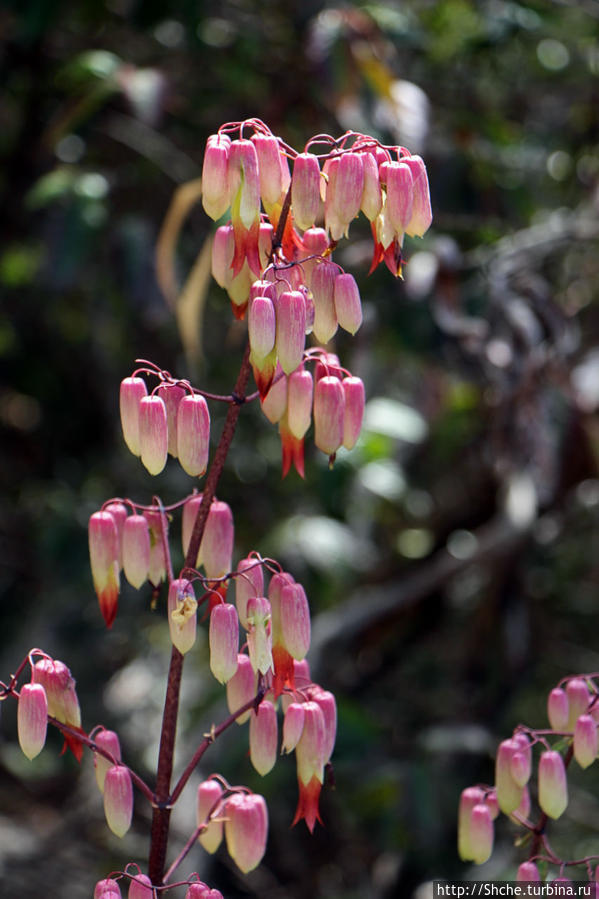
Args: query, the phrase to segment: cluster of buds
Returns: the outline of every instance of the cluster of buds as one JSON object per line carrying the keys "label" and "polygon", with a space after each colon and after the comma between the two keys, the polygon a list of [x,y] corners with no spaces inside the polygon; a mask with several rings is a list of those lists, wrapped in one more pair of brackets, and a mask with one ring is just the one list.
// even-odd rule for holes
{"label": "cluster of buds", "polygon": [[304,437],[313,419],[314,425],[314,441],[317,447],[332,460],[340,447],[353,448],[359,436],[364,412],[365,398],[364,386],[361,379],[351,375],[341,367],[336,355],[319,352],[309,354],[308,359],[316,361],[314,377],[303,364],[288,376],[278,369],[272,386],[262,401],[263,412],[272,423],[278,423],[282,449],[282,467],[284,476],[293,464],[300,475],[304,475]]}
{"label": "cluster of buds", "polygon": [[[348,236],[350,224],[362,211],[371,224],[375,245],[372,269],[383,260],[395,276],[401,273],[401,247],[404,235],[422,236],[430,226],[432,216],[426,167],[422,159],[400,146],[384,146],[372,136],[350,131],[338,139],[325,135],[313,138],[300,154],[277,137],[260,120],[252,120],[226,124],[207,140],[203,169],[203,206],[208,215],[216,221],[230,211],[231,221],[217,231],[213,269],[216,281],[228,290],[236,316],[243,317],[248,302],[251,282],[260,277],[270,261],[285,265],[301,262],[308,257],[324,259],[343,236]],[[315,239],[312,231],[322,220],[324,237]],[[318,146],[323,149],[322,153],[311,152]]]}
{"label": "cluster of buds", "polygon": [[[518,870],[518,880],[540,880],[536,859],[540,858],[562,868],[566,863],[554,855],[544,836],[544,826],[535,825],[531,820],[531,800],[529,785],[533,770],[533,748],[538,745],[541,749],[538,761],[536,799],[544,820],[561,818],[568,805],[567,767],[573,757],[582,769],[592,764],[598,755],[599,693],[593,675],[583,675],[565,679],[549,693],[547,707],[550,730],[533,730],[519,725],[510,739],[503,740],[499,745],[496,756],[495,783],[494,787],[478,786],[466,788],[461,795],[458,818],[458,853],[463,860],[481,864],[489,858],[493,845],[493,820],[500,811],[535,836],[533,855]],[[552,746],[549,737],[558,737],[559,741]]]}
{"label": "cluster of buds", "polygon": [[[133,875],[128,873],[129,865],[123,875],[119,875],[123,881],[128,882],[127,899],[154,899],[156,893],[148,876],[140,872]],[[185,899],[223,899],[222,893],[218,890],[210,888],[207,884],[198,879],[188,883]],[[110,877],[97,882],[94,891],[94,899],[123,899],[119,882],[114,877]]]}
{"label": "cluster of buds", "polygon": [[120,571],[122,570],[128,582],[138,590],[147,580],[156,588],[165,578],[167,566],[165,542],[168,525],[167,516],[159,506],[145,507],[141,510],[128,500],[124,502],[118,499],[107,501],[101,510],[91,515],[88,526],[89,549],[92,576],[101,611],[107,627],[111,627],[116,616],[120,586]]}
{"label": "cluster of buds", "polygon": [[157,475],[165,468],[168,454],[178,459],[184,471],[192,477],[201,476],[205,473],[208,463],[210,434],[210,417],[206,399],[185,381],[177,381],[161,370],[151,368],[143,370],[159,377],[161,382],[150,395],[145,380],[139,376],[139,370],[122,381],[120,387],[120,414],[124,440],[131,452],[139,457],[150,474]]}
{"label": "cluster of buds", "polygon": [[[22,686],[19,695],[17,717],[17,728],[19,744],[27,758],[32,759],[38,755],[45,745],[47,730],[48,717],[56,719],[58,723],[66,725],[69,729],[83,734],[80,709],[75,687],[75,681],[66,665],[37,650],[33,650],[29,655],[29,661],[31,668],[31,682]],[[65,747],[69,747],[79,762],[83,752],[83,745],[73,733],[63,731],[65,739]],[[34,663],[33,657],[38,654],[43,656]]]}
{"label": "cluster of buds", "polygon": [[199,841],[205,850],[211,854],[215,853],[221,844],[224,836],[228,853],[243,873],[249,873],[259,865],[265,853],[268,833],[268,813],[266,803],[263,797],[244,789],[232,789],[219,777],[213,777],[202,782],[198,787],[196,804]]}

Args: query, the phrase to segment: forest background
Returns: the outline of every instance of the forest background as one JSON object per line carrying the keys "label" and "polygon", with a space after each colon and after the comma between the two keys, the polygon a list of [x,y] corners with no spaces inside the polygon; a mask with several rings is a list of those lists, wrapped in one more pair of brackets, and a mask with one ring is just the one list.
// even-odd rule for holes
{"label": "forest background", "polygon": [[[329,472],[324,456],[308,451],[305,483],[294,472],[281,481],[278,436],[256,408],[243,414],[220,495],[234,507],[237,560],[254,548],[280,559],[306,587],[314,616],[313,673],[339,700],[339,732],[334,761],[336,787],[322,796],[323,829],[289,828],[295,804],[295,766],[284,759],[264,782],[249,766],[246,738],[236,729],[215,747],[203,775],[217,769],[267,796],[272,831],[265,863],[245,878],[221,854],[209,859],[199,848],[189,863],[230,899],[423,897],[432,877],[513,877],[519,858],[507,820],[498,827],[496,853],[474,873],[456,858],[456,808],[461,789],[477,781],[492,782],[494,748],[521,721],[544,727],[546,694],[565,674],[599,670],[598,588],[599,320],[598,310],[599,5],[592,0],[520,2],[454,0],[356,3],[154,0],[5,1],[0,10],[0,592],[0,669],[5,677],[34,645],[67,662],[77,680],[85,723],[116,727],[129,756],[143,769],[154,757],[168,652],[164,622],[150,610],[150,593],[124,588],[116,625],[106,633],[94,597],[87,557],[86,520],[109,496],[176,498],[189,488],[181,470],[171,464],[153,483],[123,445],[118,418],[117,387],[140,355],[212,392],[229,393],[244,343],[243,327],[232,322],[227,300],[199,262],[183,302],[176,296],[214,227],[195,199],[206,137],[226,121],[258,116],[298,150],[314,133],[357,129],[422,154],[428,165],[435,222],[424,240],[407,240],[404,282],[380,269],[368,278],[370,239],[365,222],[336,257],[359,279],[366,319],[354,342],[336,338],[346,365],[364,380],[369,401],[362,441]],[[145,853],[146,812],[139,806],[132,832],[120,843],[106,829],[89,757],[81,767],[60,753],[58,736],[32,765],[14,743],[14,707],[3,709],[0,743],[0,877],[6,894],[87,897],[95,880]],[[599,776],[593,768],[572,774],[570,805],[553,832],[565,856],[581,857],[599,846]],[[223,692],[207,673],[206,640],[186,670],[182,750],[224,715]],[[192,795],[173,819],[182,843],[194,817]],[[191,202],[174,249],[177,221],[164,218],[178,188],[178,211]]]}

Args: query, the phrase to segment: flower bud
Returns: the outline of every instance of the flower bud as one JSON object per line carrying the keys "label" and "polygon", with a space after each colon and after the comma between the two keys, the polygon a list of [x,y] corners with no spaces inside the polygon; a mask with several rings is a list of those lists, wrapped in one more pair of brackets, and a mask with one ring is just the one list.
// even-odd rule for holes
{"label": "flower bud", "polygon": [[[201,826],[210,815],[211,819],[220,816],[219,803],[223,795],[223,788],[217,780],[209,779],[202,782],[198,787],[196,808],[197,812],[197,827]],[[199,835],[198,839],[205,850],[211,854],[215,853],[222,842],[223,832],[223,820],[210,820],[207,826]]]}
{"label": "flower bud", "polygon": [[232,280],[232,270],[231,268],[235,249],[233,228],[231,224],[227,224],[218,228],[215,233],[213,238],[211,260],[211,273],[218,285],[227,290]]}
{"label": "flower bud", "polygon": [[103,793],[106,773],[115,763],[121,761],[121,750],[118,736],[114,731],[103,729],[96,735],[95,740],[96,745],[110,753],[115,761],[112,762],[95,751],[94,754],[94,764],[96,783],[101,793]]}
{"label": "flower bud", "polygon": [[[227,705],[231,715],[251,700],[255,699],[257,688],[257,676],[248,655],[239,653],[237,657],[237,669],[232,677],[228,680],[226,685]],[[250,709],[236,718],[237,724],[242,724],[249,720],[252,710]]]}
{"label": "flower bud", "polygon": [[227,135],[215,134],[208,138],[203,162],[202,181],[202,205],[208,216],[215,221],[222,217],[229,207],[228,174],[228,155],[231,142]]}
{"label": "flower bud", "polygon": [[561,753],[549,749],[541,754],[538,770],[538,798],[541,809],[550,817],[554,819],[559,818],[566,808],[568,803],[568,797],[566,773]]}
{"label": "flower bud", "polygon": [[323,713],[319,705],[315,702],[309,701],[304,704],[304,726],[301,737],[295,749],[296,757],[299,793],[298,804],[294,818],[293,825],[303,817],[311,833],[314,828],[316,820],[320,820],[318,805],[321,786],[324,778],[325,726]]}
{"label": "flower bud", "polygon": [[278,739],[277,716],[274,705],[269,700],[263,700],[251,716],[249,732],[250,759],[254,768],[260,775],[265,776],[274,766],[277,756],[277,745]]}
{"label": "flower bud", "polygon": [[119,885],[117,881],[113,879],[108,878],[102,880],[97,883],[94,889],[94,899],[106,899],[107,895],[110,899],[114,899],[114,896],[121,897],[121,893]]}
{"label": "flower bud", "polygon": [[343,379],[342,384],[345,399],[343,423],[343,446],[347,449],[352,449],[357,441],[360,434],[364,412],[365,402],[365,395],[363,381],[357,377],[351,376]]}
{"label": "flower bud", "polygon": [[123,503],[118,502],[112,502],[106,505],[103,510],[113,517],[117,530],[117,544],[119,569],[122,568],[122,544],[123,528],[128,516],[127,509]]}
{"label": "flower bud", "polygon": [[330,262],[323,261],[316,264],[312,272],[311,288],[314,304],[314,314],[313,333],[317,340],[324,344],[328,343],[337,331],[338,323],[335,308],[334,294],[335,284],[339,270],[337,266]]}
{"label": "flower bud", "polygon": [[75,682],[68,667],[61,661],[45,658],[35,663],[32,670],[32,681],[43,686],[46,694],[48,714],[63,723],[78,729],[81,725],[81,717],[79,705],[75,689]]}
{"label": "flower bud", "polygon": [[530,882],[540,882],[541,879],[538,867],[533,861],[528,861],[520,864],[517,871],[516,878],[517,881]]}
{"label": "flower bud", "polygon": [[274,424],[280,421],[285,413],[287,405],[287,399],[288,381],[287,376],[283,374],[283,371],[278,361],[276,368],[272,385],[263,400],[261,400],[261,407],[263,412],[269,421]]}
{"label": "flower bud", "polygon": [[265,853],[268,828],[268,814],[266,804],[262,796],[255,794],[244,794],[238,793],[228,798],[225,810],[226,817],[225,826],[225,834],[228,852],[236,864],[243,873],[248,873],[257,867]]}
{"label": "flower bud", "polygon": [[17,712],[17,727],[19,744],[26,757],[31,760],[39,754],[45,745],[47,728],[48,703],[44,687],[38,683],[31,683],[23,686],[20,691]]}
{"label": "flower bud", "polygon": [[304,297],[300,290],[283,291],[278,299],[276,307],[276,347],[281,367],[285,373],[289,374],[296,369],[302,361],[305,343],[306,317],[306,309]]}
{"label": "flower bud", "polygon": [[240,622],[243,628],[247,629],[247,602],[251,596],[262,596],[264,592],[264,577],[262,565],[254,558],[250,557],[240,561],[237,567],[235,581],[236,603],[237,610]]}
{"label": "flower bud", "polygon": [[123,569],[126,578],[133,587],[139,589],[148,578],[150,563],[150,533],[147,519],[142,515],[135,514],[128,517],[123,526],[122,545]]}
{"label": "flower bud", "polygon": [[168,451],[168,433],[166,407],[163,400],[158,396],[153,395],[142,398],[139,407],[139,437],[142,462],[151,475],[158,475],[164,468],[166,463]]}
{"label": "flower bud", "polygon": [[248,231],[256,221],[260,211],[260,187],[258,159],[254,143],[246,138],[232,141],[229,150],[228,179],[230,203],[232,207],[232,217],[234,226],[236,216]]}
{"label": "flower bud", "polygon": [[187,653],[194,645],[196,638],[197,612],[197,604],[192,585],[185,579],[174,579],[169,586],[168,603],[168,610],[169,630],[172,643],[181,654]]}
{"label": "flower bud", "polygon": [[283,174],[280,161],[280,147],[279,142],[273,134],[262,134],[256,133],[250,138],[255,147],[258,160],[260,189],[260,194],[266,211],[281,200],[283,189]]}
{"label": "flower bud", "polygon": [[579,765],[583,768],[590,766],[597,757],[598,747],[597,725],[592,716],[585,714],[578,717],[575,727],[573,743],[574,756]]}
{"label": "flower bud", "polygon": [[234,538],[234,529],[232,513],[227,503],[215,500],[211,504],[207,518],[204,532],[201,543],[200,556],[208,578],[219,578],[228,573],[231,569]]}
{"label": "flower bud", "polygon": [[276,327],[275,308],[271,298],[267,296],[256,296],[250,302],[248,316],[248,336],[252,354],[256,360],[262,360],[272,351],[275,345]]}
{"label": "flower bud", "polygon": [[264,597],[251,597],[247,604],[247,619],[249,627],[247,638],[249,657],[254,671],[265,675],[273,667],[272,650],[272,636],[270,627],[271,609],[270,602]]}
{"label": "flower bud", "polygon": [[147,875],[141,873],[136,875],[129,882],[128,899],[153,899],[155,894],[152,888],[152,883],[150,879]]}
{"label": "flower bud", "polygon": [[510,814],[519,806],[522,796],[522,787],[517,784],[513,777],[511,769],[511,761],[513,754],[519,749],[518,744],[511,740],[504,740],[499,745],[496,758],[495,781],[497,799],[500,809],[506,814]]}
{"label": "flower bud", "polygon": [[478,787],[469,787],[462,791],[460,798],[458,814],[458,853],[462,861],[472,861],[474,858],[474,852],[472,842],[471,821],[472,823],[472,812],[475,807],[483,802],[484,798],[484,791]]}
{"label": "flower bud", "polygon": [[304,704],[296,702],[291,702],[285,711],[283,727],[283,735],[281,751],[288,754],[295,748],[301,737],[305,719]]}
{"label": "flower bud", "polygon": [[387,195],[385,207],[388,220],[393,230],[396,235],[403,234],[412,217],[413,199],[413,180],[410,168],[403,160],[399,162],[391,162],[387,164],[385,172],[387,184]]}
{"label": "flower bud", "polygon": [[282,644],[292,657],[298,660],[304,658],[308,651],[310,643],[311,629],[310,614],[308,602],[304,589],[300,584],[294,583],[283,587],[280,596],[280,605],[279,609]]}
{"label": "flower bud", "polygon": [[168,520],[165,514],[160,511],[154,511],[146,510],[143,514],[147,521],[150,533],[150,562],[148,572],[148,579],[153,586],[158,586],[166,577],[166,559],[165,542],[168,538]]}
{"label": "flower bud", "polygon": [[470,827],[472,858],[475,864],[483,864],[490,856],[492,852],[494,835],[492,819],[488,806],[484,804],[478,804],[472,809]]}
{"label": "flower bud", "polygon": [[362,154],[348,152],[342,154],[335,159],[331,161],[332,165],[328,169],[329,181],[326,189],[325,212],[325,224],[330,233],[333,240],[339,240],[343,235],[348,236],[349,224],[359,213],[364,187],[364,171]]}
{"label": "flower bud", "polygon": [[305,231],[302,237],[302,242],[303,248],[300,252],[300,259],[302,262],[301,269],[303,273],[305,286],[311,289],[312,277],[315,268],[321,263],[315,258],[306,258],[309,257],[322,257],[329,247],[329,239],[325,229],[318,227],[313,227]]}
{"label": "flower bud", "polygon": [[370,152],[366,152],[362,154],[364,174],[364,187],[361,202],[361,210],[372,223],[380,213],[382,206],[382,198],[379,178],[378,165],[374,154]]}
{"label": "flower bud", "polygon": [[119,837],[123,837],[130,828],[133,810],[133,792],[131,776],[129,770],[121,765],[114,765],[107,771],[104,782],[104,810],[107,823],[112,832]]}
{"label": "flower bud", "polygon": [[117,527],[113,516],[107,512],[97,512],[90,517],[88,530],[90,562],[94,586],[98,599],[101,611],[107,627],[111,627],[116,616],[119,590],[119,551]]}
{"label": "flower bud", "polygon": [[209,635],[210,657],[210,668],[215,678],[221,683],[225,683],[231,679],[237,670],[239,639],[239,620],[235,606],[228,603],[221,603],[213,607],[210,617]]}
{"label": "flower bud", "polygon": [[183,470],[192,477],[204,475],[207,467],[209,454],[210,430],[210,417],[207,403],[203,396],[196,394],[185,396],[180,402],[177,413],[176,424],[176,434],[177,454]]}
{"label": "flower bud", "polygon": [[579,716],[587,712],[590,699],[590,695],[585,678],[574,678],[566,684],[566,693],[568,697],[569,708],[568,729],[570,732],[574,732],[576,722]]}
{"label": "flower bud", "polygon": [[341,327],[353,335],[357,332],[362,322],[362,311],[360,295],[356,282],[352,275],[348,273],[337,274],[334,283],[334,304],[336,319]]}
{"label": "flower bud", "polygon": [[330,692],[316,686],[310,689],[309,694],[310,701],[316,702],[319,706],[323,714],[324,722],[324,733],[323,754],[324,764],[328,763],[332,755],[336,739],[337,725],[337,714],[336,701],[334,695]]}
{"label": "flower bud", "polygon": [[121,423],[125,442],[130,451],[136,456],[140,456],[141,452],[139,440],[139,406],[141,401],[147,394],[147,389],[144,379],[137,377],[128,377],[121,382],[119,399]]}
{"label": "flower bud", "polygon": [[565,691],[559,687],[553,689],[548,696],[547,709],[548,718],[552,729],[556,731],[565,731],[568,729],[569,713],[569,704],[568,697]]}
{"label": "flower bud", "polygon": [[412,215],[405,228],[406,233],[410,236],[422,237],[429,227],[432,221],[432,214],[428,178],[425,163],[419,155],[402,157],[402,163],[408,165],[412,173],[413,185],[413,198]]}
{"label": "flower bud", "polygon": [[313,226],[320,210],[320,167],[318,159],[313,153],[302,153],[297,156],[294,163],[291,187],[291,197],[293,217],[295,223],[301,230],[305,230]]}
{"label": "flower bud", "polygon": [[177,458],[178,453],[177,448],[177,417],[179,405],[186,395],[185,389],[177,384],[163,383],[158,388],[156,395],[162,399],[165,405],[167,417],[168,452],[173,458]]}
{"label": "flower bud", "polygon": [[289,375],[288,382],[287,405],[287,420],[290,432],[298,439],[303,438],[311,423],[313,396],[313,378],[309,371],[299,367]]}
{"label": "flower bud", "polygon": [[317,447],[330,456],[334,455],[343,442],[345,401],[343,388],[340,380],[332,376],[326,376],[317,381],[314,393],[314,441]]}

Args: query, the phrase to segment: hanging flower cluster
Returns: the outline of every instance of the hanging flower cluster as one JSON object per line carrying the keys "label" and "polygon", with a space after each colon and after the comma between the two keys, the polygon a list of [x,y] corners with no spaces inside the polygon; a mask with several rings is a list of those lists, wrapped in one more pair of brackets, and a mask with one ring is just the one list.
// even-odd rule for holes
{"label": "hanging flower cluster", "polygon": [[[567,768],[573,757],[581,768],[588,768],[598,756],[599,690],[596,681],[597,673],[566,678],[549,693],[547,707],[550,729],[535,730],[519,725],[510,739],[503,740],[497,749],[494,786],[475,786],[465,789],[461,794],[458,817],[458,851],[462,860],[482,864],[489,858],[493,850],[494,830],[493,822],[501,811],[529,834],[530,857],[518,867],[517,880],[538,881],[542,880],[539,866],[556,866],[559,870],[558,881],[571,882],[562,875],[566,867],[585,866],[590,880],[596,880],[592,873],[591,857],[566,861],[558,857],[551,847],[545,829],[546,821],[560,818],[568,806]],[[541,820],[537,824],[531,820],[532,803],[529,788],[533,771],[533,749],[540,746],[537,776],[536,799],[541,812]]]}

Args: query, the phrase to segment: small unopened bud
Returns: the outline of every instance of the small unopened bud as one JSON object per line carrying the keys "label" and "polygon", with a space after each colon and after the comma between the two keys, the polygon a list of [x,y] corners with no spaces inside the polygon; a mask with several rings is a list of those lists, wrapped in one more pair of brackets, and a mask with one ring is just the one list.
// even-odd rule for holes
{"label": "small unopened bud", "polygon": [[139,438],[139,406],[141,401],[147,394],[147,389],[144,379],[137,377],[129,377],[122,381],[120,387],[120,414],[124,440],[130,451],[136,456],[140,456],[141,452]]}
{"label": "small unopened bud", "polygon": [[576,722],[579,716],[586,713],[588,709],[590,699],[590,695],[585,678],[574,678],[567,683],[566,688],[569,704],[569,709],[568,730],[574,732]]}
{"label": "small unopened bud", "polygon": [[170,583],[168,598],[168,608],[169,630],[172,643],[181,654],[187,653],[194,645],[196,638],[197,614],[197,604],[192,585],[185,579],[175,579]]}
{"label": "small unopened bud", "polygon": [[337,274],[334,283],[334,304],[336,317],[339,324],[343,329],[354,335],[362,323],[362,310],[359,289],[353,276],[348,273]]}
{"label": "small unopened bud", "polygon": [[237,567],[235,581],[236,605],[241,625],[247,630],[247,602],[251,596],[261,596],[264,592],[264,577],[262,565],[258,563],[256,559],[251,556],[240,561]]}
{"label": "small unopened bud", "polygon": [[231,571],[231,566],[234,538],[233,516],[230,508],[226,502],[214,500],[211,505],[207,518],[204,532],[201,543],[200,556],[208,578],[219,578]]}
{"label": "small unopened bud", "polygon": [[280,364],[284,372],[288,374],[295,370],[302,361],[305,344],[306,320],[306,307],[303,294],[296,290],[282,292],[278,299],[276,307],[276,347]]}
{"label": "small unopened bud", "polygon": [[342,386],[345,400],[343,424],[343,446],[347,449],[352,449],[357,441],[360,434],[364,412],[365,402],[365,396],[364,385],[361,379],[353,375],[342,380]]}
{"label": "small unopened bud", "polygon": [[328,169],[329,181],[326,189],[325,212],[325,222],[333,240],[339,240],[343,235],[347,236],[350,223],[359,214],[364,186],[364,171],[362,154],[349,152],[343,154],[331,161],[332,165]]}
{"label": "small unopened bud", "polygon": [[234,605],[227,603],[221,603],[213,607],[210,616],[209,638],[210,654],[210,668],[215,678],[221,683],[225,683],[231,679],[237,670],[239,639],[239,621],[237,611]]}
{"label": "small unopened bud", "polygon": [[265,776],[274,766],[277,756],[278,731],[277,724],[277,714],[274,706],[269,700],[263,700],[251,716],[249,732],[250,759],[254,768],[260,775]]}
{"label": "small unopened bud", "polygon": [[402,157],[402,162],[410,167],[413,183],[413,198],[412,215],[406,226],[405,230],[408,235],[422,237],[431,225],[432,215],[428,177],[425,163],[419,155]]}
{"label": "small unopened bud", "polygon": [[148,876],[140,873],[129,881],[128,899],[153,899],[155,894],[152,888],[152,882]]}
{"label": "small unopened bud", "polygon": [[248,336],[252,354],[257,361],[263,360],[273,349],[275,345],[276,327],[275,307],[271,298],[267,296],[256,296],[251,300],[248,313]]}
{"label": "small unopened bud", "polygon": [[552,690],[548,697],[547,708],[548,718],[552,729],[556,731],[565,731],[568,729],[569,713],[569,701],[566,692],[561,688],[557,687]]}
{"label": "small unopened bud", "polygon": [[150,562],[150,534],[147,519],[142,515],[135,514],[128,517],[123,526],[122,548],[123,570],[126,578],[131,585],[138,590],[148,578]]}
{"label": "small unopened bud", "polygon": [[203,396],[196,394],[185,396],[180,402],[177,413],[176,424],[176,431],[177,453],[180,463],[185,472],[193,477],[203,475],[207,467],[209,454],[210,432],[210,416],[207,403]]}
{"label": "small unopened bud", "polygon": [[513,754],[519,749],[518,744],[511,740],[505,740],[500,743],[497,752],[495,774],[495,783],[498,805],[505,814],[510,814],[519,806],[522,796],[522,787],[517,784],[513,777],[511,767],[511,761]]}
{"label": "small unopened bud", "polygon": [[337,725],[337,714],[336,701],[334,695],[329,691],[324,690],[318,686],[314,686],[309,691],[309,698],[318,704],[323,714],[324,722],[324,731],[323,754],[324,764],[328,763],[332,755],[336,739]]}
{"label": "small unopened bud", "polygon": [[119,568],[122,568],[122,540],[124,525],[128,516],[127,507],[122,503],[118,501],[112,502],[106,505],[103,510],[113,517],[117,530],[117,544]]}
{"label": "small unopened bud", "polygon": [[582,768],[586,768],[592,764],[597,757],[598,747],[597,724],[591,715],[585,714],[578,717],[575,727],[573,743],[574,758]]}
{"label": "small unopened bud", "polygon": [[402,161],[388,163],[385,170],[387,184],[386,215],[391,226],[396,235],[403,234],[412,217],[413,199],[413,180],[410,167]]}
{"label": "small unopened bud", "polygon": [[111,627],[116,616],[119,590],[119,550],[117,526],[112,515],[107,512],[97,512],[90,517],[88,530],[90,562],[94,586],[98,599],[101,611],[107,627]]}
{"label": "small unopened bud", "polygon": [[568,803],[568,797],[566,773],[561,753],[549,749],[541,754],[538,770],[538,795],[540,808],[550,817],[554,819],[559,818],[566,808]]}
{"label": "small unopened bud", "polygon": [[281,751],[288,754],[295,749],[303,731],[305,715],[304,710],[304,704],[296,702],[291,702],[288,706],[285,712],[283,727],[283,735]]}
{"label": "small unopened bud", "polygon": [[[237,669],[232,677],[228,681],[226,686],[227,704],[231,715],[256,697],[257,686],[257,676],[252,666],[249,656],[245,654],[237,654]],[[236,722],[241,725],[249,720],[252,710],[250,709],[236,718]]]}
{"label": "small unopened bud", "polygon": [[470,827],[471,839],[472,859],[475,864],[483,864],[491,856],[493,845],[494,831],[490,811],[487,805],[483,804],[478,804],[472,809]]}
{"label": "small unopened bud", "polygon": [[288,382],[287,417],[287,422],[290,430],[294,437],[301,439],[305,434],[311,424],[313,396],[313,378],[309,371],[302,368],[296,370],[289,375]]}
{"label": "small unopened bud", "polygon": [[361,203],[361,210],[372,223],[380,213],[382,206],[382,199],[377,161],[373,153],[367,152],[362,154],[364,174],[364,186]]}
{"label": "small unopened bud", "polygon": [[145,397],[141,400],[139,408],[139,437],[142,462],[151,475],[158,475],[164,468],[166,463],[168,451],[168,434],[166,408],[164,401],[158,396],[154,395]]}
{"label": "small unopened bud", "polygon": [[130,828],[133,810],[133,792],[131,776],[129,770],[121,765],[114,765],[107,771],[104,782],[104,810],[107,823],[110,829],[119,837],[123,837]]}
{"label": "small unopened bud", "polygon": [[314,441],[317,447],[328,455],[333,455],[343,443],[345,400],[343,388],[340,380],[333,376],[326,376],[317,381],[314,393]]}
{"label": "small unopened bud", "polygon": [[472,842],[472,833],[471,828],[472,812],[475,807],[483,802],[484,798],[484,791],[478,787],[470,787],[463,790],[460,797],[458,816],[458,853],[462,861],[472,861],[474,858],[474,852]]}
{"label": "small unopened bud", "polygon": [[540,873],[536,863],[529,861],[520,864],[517,871],[516,878],[517,881],[530,882],[541,882]]}
{"label": "small unopened bud", "polygon": [[234,254],[234,235],[231,223],[218,228],[215,232],[212,245],[211,266],[211,273],[218,285],[227,290],[232,280],[232,272],[231,267]]}
{"label": "small unopened bud", "polygon": [[279,610],[282,644],[294,659],[301,660],[307,654],[310,644],[311,628],[309,604],[304,589],[300,584],[294,583],[283,587],[281,591]]}
{"label": "small unopened bud", "polygon": [[297,156],[294,163],[291,187],[291,197],[294,222],[301,230],[305,230],[313,226],[320,208],[320,167],[318,159],[313,153],[302,153]]}
{"label": "small unopened bud", "polygon": [[177,384],[163,383],[158,387],[157,394],[163,401],[165,405],[167,416],[168,452],[172,457],[177,458],[178,453],[177,448],[177,417],[179,405],[186,395],[185,389]]}
{"label": "small unopened bud", "polygon": [[258,159],[259,169],[260,193],[264,205],[267,210],[280,201],[283,190],[283,174],[280,162],[280,143],[274,135],[261,134],[255,133],[251,139],[255,147]]}
{"label": "small unopened bud", "polygon": [[114,899],[114,896],[121,898],[121,893],[119,885],[117,881],[110,878],[106,878],[96,883],[94,890],[94,899]]}
{"label": "small unopened bud", "polygon": [[23,686],[20,691],[17,713],[17,727],[19,744],[26,757],[31,760],[39,754],[45,745],[47,729],[48,704],[45,689],[41,684],[31,683]]}
{"label": "small unopened bud", "polygon": [[111,754],[114,760],[112,762],[97,752],[94,752],[94,764],[96,783],[101,793],[103,793],[106,773],[115,763],[121,761],[121,750],[118,736],[114,731],[103,729],[95,736],[95,742],[98,747],[105,750]]}
{"label": "small unopened bud", "polygon": [[[220,816],[219,803],[223,794],[223,789],[219,782],[213,779],[209,779],[202,782],[198,787],[196,808],[197,814],[197,827],[201,826],[210,815],[211,819]],[[221,844],[223,836],[223,820],[210,820],[207,826],[199,835],[198,840],[206,851],[213,855]]]}
{"label": "small unopened bud", "polygon": [[328,343],[337,331],[338,323],[335,308],[334,291],[336,279],[339,275],[339,267],[330,262],[323,261],[316,263],[312,271],[311,284],[311,289],[314,305],[314,314],[313,333],[317,340],[324,344]]}
{"label": "small unopened bud", "polygon": [[268,829],[268,814],[266,804],[262,796],[255,794],[245,794],[237,793],[228,799],[225,809],[226,818],[225,827],[225,833],[228,853],[243,873],[247,873],[256,868],[262,859],[265,851]]}
{"label": "small unopened bud", "polygon": [[273,667],[272,650],[272,637],[270,625],[271,611],[270,602],[264,597],[251,597],[247,604],[247,619],[249,628],[247,638],[249,656],[254,671],[265,674]]}
{"label": "small unopened bud", "polygon": [[258,159],[254,143],[246,139],[239,139],[232,141],[229,150],[228,180],[233,222],[237,219],[243,224],[244,228],[249,230],[257,220],[260,209],[260,185]]}
{"label": "small unopened bud", "polygon": [[310,701],[304,704],[304,726],[301,737],[296,747],[297,770],[299,779],[306,785],[315,777],[321,784],[323,780],[325,745],[325,729],[324,714],[318,703]]}
{"label": "small unopened bud", "polygon": [[228,155],[231,142],[227,135],[216,134],[209,137],[207,143],[204,158],[202,174],[202,204],[208,216],[215,221],[222,217],[229,207],[228,174]]}

